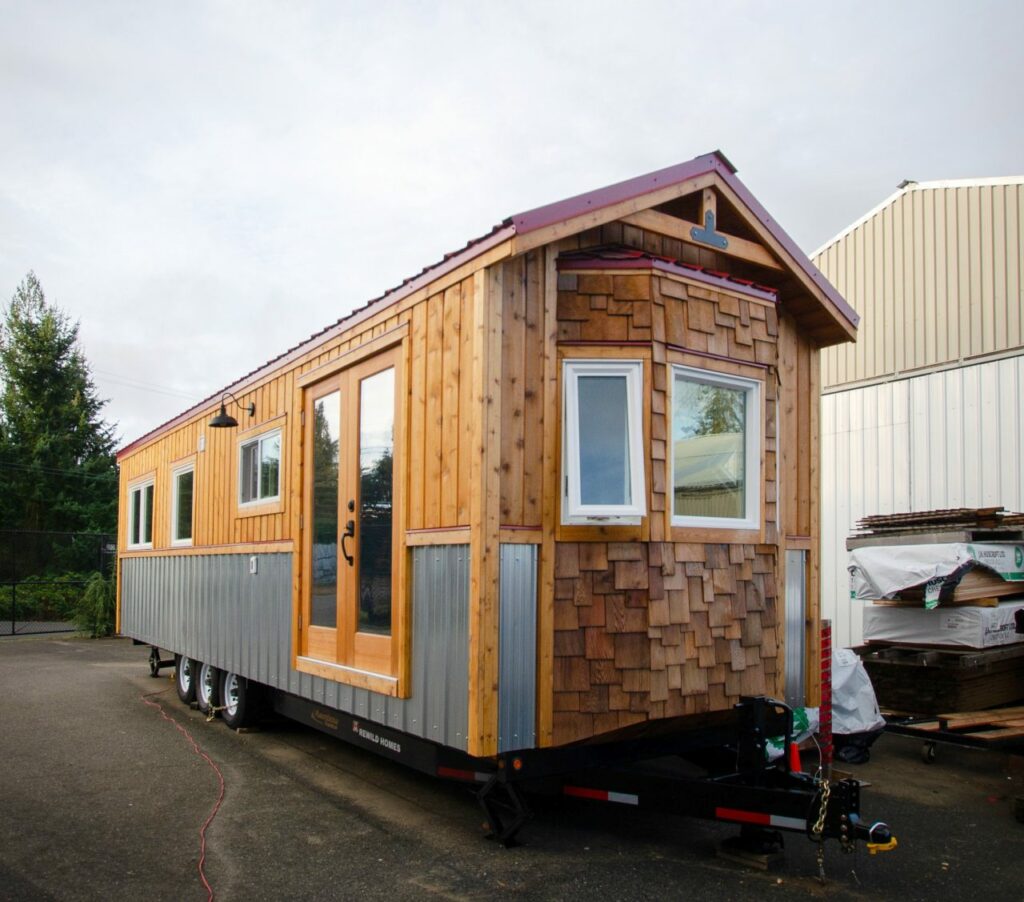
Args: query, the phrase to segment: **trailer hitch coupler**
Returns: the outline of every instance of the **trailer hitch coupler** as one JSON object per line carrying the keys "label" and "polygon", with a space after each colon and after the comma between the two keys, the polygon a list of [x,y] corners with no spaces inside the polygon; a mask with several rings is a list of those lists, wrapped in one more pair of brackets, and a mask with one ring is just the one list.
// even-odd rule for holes
{"label": "trailer hitch coupler", "polygon": [[869,827],[859,822],[853,826],[855,838],[865,840],[868,851],[872,855],[882,852],[894,850],[899,845],[889,826],[883,822],[876,822]]}

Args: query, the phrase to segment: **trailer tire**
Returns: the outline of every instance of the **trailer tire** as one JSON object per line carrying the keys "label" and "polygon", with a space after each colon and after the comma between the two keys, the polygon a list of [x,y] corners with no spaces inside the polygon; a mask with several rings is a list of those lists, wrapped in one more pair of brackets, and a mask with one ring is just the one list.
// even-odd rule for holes
{"label": "trailer tire", "polygon": [[210,715],[220,704],[220,689],[221,679],[219,670],[206,663],[198,663],[198,676],[196,684],[196,698],[197,706],[201,712]]}
{"label": "trailer tire", "polygon": [[233,729],[240,729],[256,722],[259,718],[262,698],[261,686],[234,672],[226,671],[221,674],[220,691],[219,695],[222,707],[221,715],[224,723]]}
{"label": "trailer tire", "polygon": [[195,676],[198,669],[197,662],[183,655],[175,654],[175,683],[178,696],[182,703],[190,706],[196,699],[196,680]]}

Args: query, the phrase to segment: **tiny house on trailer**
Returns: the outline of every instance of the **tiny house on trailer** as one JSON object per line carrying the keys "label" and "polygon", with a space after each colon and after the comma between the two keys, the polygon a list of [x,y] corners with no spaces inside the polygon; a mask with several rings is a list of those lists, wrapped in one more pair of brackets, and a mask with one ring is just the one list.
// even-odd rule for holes
{"label": "tiny house on trailer", "polygon": [[122,634],[175,653],[186,694],[190,673],[208,707],[220,683],[227,683],[226,716],[236,723],[247,688],[267,687],[279,709],[398,758],[402,748],[461,756],[451,772],[487,777],[506,755],[599,746],[652,733],[706,735],[746,697],[769,696],[812,706],[819,700],[818,471],[819,349],[854,338],[858,318],[744,186],[724,156],[715,154],[521,213],[120,451],[119,626]]}

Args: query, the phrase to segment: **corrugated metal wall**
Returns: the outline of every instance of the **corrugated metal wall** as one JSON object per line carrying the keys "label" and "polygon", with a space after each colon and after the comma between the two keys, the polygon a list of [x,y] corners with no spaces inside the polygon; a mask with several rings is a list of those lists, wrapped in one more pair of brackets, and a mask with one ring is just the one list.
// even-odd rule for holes
{"label": "corrugated metal wall", "polygon": [[836,646],[855,645],[861,642],[861,603],[849,602],[845,542],[856,521],[865,515],[966,506],[1002,505],[1011,510],[1024,511],[1024,355],[880,384],[826,394],[822,399],[822,616],[832,618]]}
{"label": "corrugated metal wall", "polygon": [[534,747],[535,742],[537,566],[538,546],[523,544],[502,544],[500,560],[500,597],[499,720],[498,751],[502,752]]}
{"label": "corrugated metal wall", "polygon": [[1024,346],[1024,242],[1024,178],[911,184],[816,253],[814,263],[862,316],[858,343],[842,345],[822,351],[822,383],[825,388],[1012,350]]}
{"label": "corrugated metal wall", "polygon": [[257,574],[249,574],[250,555],[191,555],[127,558],[121,561],[122,634],[210,663],[302,697],[459,749],[466,749],[468,718],[468,546],[413,548],[413,666],[411,698],[399,700],[292,670],[290,650],[291,622],[291,554],[259,554]]}

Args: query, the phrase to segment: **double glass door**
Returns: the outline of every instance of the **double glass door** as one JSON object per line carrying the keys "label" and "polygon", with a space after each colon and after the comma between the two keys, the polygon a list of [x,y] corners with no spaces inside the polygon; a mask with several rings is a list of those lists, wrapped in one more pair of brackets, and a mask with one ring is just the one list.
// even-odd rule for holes
{"label": "double glass door", "polygon": [[302,654],[312,659],[376,674],[393,675],[397,664],[393,657],[394,505],[395,466],[394,462],[398,350],[394,348],[309,387],[305,393],[305,557],[305,608],[301,633]]}

